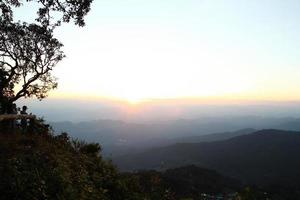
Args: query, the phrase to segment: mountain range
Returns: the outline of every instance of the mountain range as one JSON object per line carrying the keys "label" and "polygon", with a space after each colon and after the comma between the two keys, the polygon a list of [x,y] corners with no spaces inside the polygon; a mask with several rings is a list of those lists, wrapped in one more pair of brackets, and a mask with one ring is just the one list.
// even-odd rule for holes
{"label": "mountain range", "polygon": [[128,155],[116,157],[113,160],[121,170],[130,171],[140,169],[154,169],[162,171],[171,168],[189,165],[193,164],[202,167],[215,170],[220,173],[229,177],[235,178],[244,182],[262,185],[277,183],[289,185],[300,184],[300,161],[299,157],[300,151],[300,132],[276,130],[272,129],[266,129],[224,140],[209,142],[179,143],[163,147],[150,149],[140,153],[132,153]]}
{"label": "mountain range", "polygon": [[[133,152],[141,152],[147,149],[152,148],[161,147],[178,143],[193,142],[214,141],[228,139],[232,137],[246,134],[263,129],[276,129],[300,131],[300,119],[296,118],[269,118],[254,116],[246,116],[242,117],[227,117],[188,119],[182,119],[166,121],[140,122],[113,120],[98,120],[78,122],[79,123],[66,121],[62,122],[54,122],[50,123],[56,133],[65,132],[69,133],[72,137],[89,142],[97,142],[101,144],[103,148],[103,154],[106,156],[113,157],[126,154]],[[251,126],[251,129],[246,128]]]}

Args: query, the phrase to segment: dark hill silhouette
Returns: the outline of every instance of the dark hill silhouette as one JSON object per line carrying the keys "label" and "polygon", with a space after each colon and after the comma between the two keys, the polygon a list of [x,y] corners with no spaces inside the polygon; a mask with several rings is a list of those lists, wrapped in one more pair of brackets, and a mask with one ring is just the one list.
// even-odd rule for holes
{"label": "dark hill silhouette", "polygon": [[[94,121],[89,121],[77,123],[67,122],[60,122],[52,123],[51,125],[56,132],[66,132],[70,133],[72,137],[91,142],[99,142],[103,147],[104,156],[113,157],[127,154],[133,151],[136,152],[142,152],[150,148],[157,147],[161,147],[174,144],[181,142],[197,142],[223,140],[240,135],[248,134],[255,131],[255,129],[240,129],[240,126],[236,129],[227,129],[214,123],[209,123],[205,126],[201,120],[186,120],[188,121],[181,120],[155,124],[149,123],[137,123],[113,120],[96,120]],[[216,127],[214,128],[206,128],[208,127]]]}
{"label": "dark hill silhouette", "polygon": [[[71,139],[66,133],[54,136],[51,132],[45,132],[42,134],[21,134],[17,133],[13,134],[5,134],[0,132],[0,172],[1,176],[0,187],[0,199],[36,199],[93,199],[134,200],[147,199],[152,200],[163,199],[167,200],[188,199],[199,199],[200,196],[210,196],[210,200],[218,198],[229,199],[236,197],[240,199],[265,199],[269,196],[273,199],[299,199],[299,188],[289,187],[271,187],[259,188],[242,184],[234,179],[222,175],[214,170],[206,169],[195,166],[186,166],[173,169],[168,169],[162,172],[158,171],[142,171],[131,173],[121,173],[113,166],[111,162],[103,159],[100,152],[101,148],[99,144],[93,143],[87,143],[80,141]],[[286,171],[290,170],[290,166],[286,166]],[[297,176],[293,179],[297,181]]]}
{"label": "dark hill silhouette", "polygon": [[188,166],[184,166],[179,168],[169,169],[162,173],[162,177],[165,183],[171,188],[176,191],[183,196],[187,196],[191,194],[195,197],[199,197],[201,193],[208,193],[213,194],[234,192],[240,189],[241,185],[238,181],[225,177],[213,170],[205,169],[197,167],[193,165]]}
{"label": "dark hill silhouette", "polygon": [[155,200],[160,199],[169,200],[186,199],[192,197],[196,199],[203,193],[209,194],[236,195],[242,189],[243,185],[239,182],[221,175],[215,171],[191,166],[174,169],[170,169],[164,172],[150,171],[141,171],[133,173],[120,173],[111,162],[103,159],[101,155],[101,148],[99,144],[93,143],[87,143],[72,139],[65,133],[55,136],[45,131],[43,135],[33,134],[5,134],[0,132],[0,173],[1,177],[0,186],[0,200],[20,199],[24,200],[41,199],[69,199],[92,200],[137,200],[144,199]]}
{"label": "dark hill silhouette", "polygon": [[[169,169],[163,172],[153,171],[155,170],[145,171],[140,171],[133,173],[123,173],[121,176],[125,181],[129,183],[134,190],[132,192],[131,197],[134,196],[135,192],[143,191],[145,193],[154,194],[162,189],[170,192],[164,193],[170,197],[168,198],[162,198],[170,200],[189,199],[198,199],[203,194],[207,194],[216,195],[223,194],[220,196],[225,197],[231,195],[236,195],[237,191],[241,190],[242,186],[239,182],[233,179],[225,177],[221,175],[215,171],[201,168],[191,165],[192,166],[187,166],[173,169]],[[157,196],[153,196],[153,199],[162,199],[161,197]]]}
{"label": "dark hill silhouette", "polygon": [[[112,157],[124,155],[133,152],[142,152],[150,148],[154,148],[172,145],[176,143],[197,142],[208,142],[227,139],[237,136],[253,132],[256,130],[266,129],[275,129],[300,131],[300,119],[296,118],[273,118],[254,116],[245,117],[223,117],[173,120],[161,122],[141,122],[133,121],[101,120],[86,121],[78,123],[72,122],[62,122],[50,123],[56,132],[66,132],[70,133],[72,137],[89,142],[99,142],[103,147],[103,153],[105,157]],[[248,129],[244,129],[246,126],[255,130]],[[237,131],[242,133],[233,133]]]}
{"label": "dark hill silhouette", "polygon": [[235,131],[230,132],[214,133],[196,136],[185,137],[173,139],[173,144],[176,140],[177,142],[175,143],[189,143],[210,142],[224,140],[239,136],[249,134],[257,131],[256,129],[248,128],[246,129],[242,129]]}
{"label": "dark hill silhouette", "polygon": [[125,156],[116,158],[114,161],[122,170],[145,169],[156,169],[161,170],[169,168],[193,164],[199,166],[216,170],[227,176],[233,177],[248,183],[265,184],[273,183],[288,184],[299,184],[300,176],[300,162],[299,158],[300,148],[300,132],[273,130],[263,130],[250,134],[236,137],[227,140],[214,142],[190,143],[181,143],[161,148],[152,149],[139,154]]}
{"label": "dark hill silhouette", "polygon": [[1,178],[0,185],[0,200],[13,199],[31,200],[34,199],[119,199],[124,199],[115,195],[121,191],[115,189],[119,176],[115,167],[108,161],[102,159],[100,152],[101,148],[99,144],[89,144],[79,141],[70,139],[67,134],[63,134],[54,136],[46,132],[42,135],[34,134],[4,134],[0,131],[0,174]]}

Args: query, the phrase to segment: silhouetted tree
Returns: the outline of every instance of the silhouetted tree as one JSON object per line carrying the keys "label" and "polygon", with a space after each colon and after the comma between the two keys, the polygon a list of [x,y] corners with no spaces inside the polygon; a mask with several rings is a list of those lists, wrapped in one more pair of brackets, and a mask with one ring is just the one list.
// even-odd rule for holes
{"label": "silhouetted tree", "polygon": [[69,23],[72,19],[77,26],[85,26],[84,17],[89,11],[92,0],[36,0],[39,6],[35,23],[19,22],[15,22],[13,16],[13,8],[22,6],[25,3],[33,2],[33,0],[22,1],[20,0],[2,0],[0,3],[0,90],[1,114],[6,111],[5,107],[22,97],[36,97],[41,100],[47,96],[48,91],[57,87],[57,83],[56,78],[50,73],[53,69],[65,56],[61,49],[62,43],[53,36],[53,31],[64,22]]}

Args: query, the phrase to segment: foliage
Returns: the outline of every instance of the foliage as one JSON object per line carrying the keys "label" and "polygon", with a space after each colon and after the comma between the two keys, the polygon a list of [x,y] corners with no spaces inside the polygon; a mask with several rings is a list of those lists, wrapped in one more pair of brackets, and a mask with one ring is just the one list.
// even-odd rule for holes
{"label": "foliage", "polygon": [[115,160],[121,168],[126,170],[143,169],[164,169],[193,164],[206,168],[213,169],[226,176],[235,178],[249,184],[253,184],[263,186],[272,184],[289,185],[300,189],[300,162],[299,158],[300,146],[300,136],[299,132],[276,130],[263,130],[247,135],[235,137],[228,140],[204,143],[180,143],[164,147],[154,148],[148,150],[140,153],[121,156]]}
{"label": "foliage", "polygon": [[154,200],[158,199],[163,200],[173,200],[177,199],[175,196],[175,194],[165,183],[160,172],[152,171],[139,171],[141,172],[131,173],[122,173],[120,178],[123,185],[122,199],[135,200],[139,200],[143,199],[148,200]]}
{"label": "foliage", "polygon": [[[14,23],[6,24],[0,21],[0,47],[1,57],[5,59],[1,61],[0,69],[3,73],[1,79],[3,88],[9,91],[9,94],[3,94],[12,102],[22,97],[28,97],[35,96],[40,99],[44,98],[48,91],[57,87],[57,83],[55,78],[50,73],[59,61],[63,59],[64,55],[61,50],[62,44],[57,39],[53,38],[53,34],[45,28],[34,24],[19,23]],[[12,92],[13,86],[18,84],[22,84],[22,88],[17,91],[19,92]],[[11,88],[7,89],[8,84]]]}
{"label": "foliage", "polygon": [[224,177],[213,170],[202,169],[195,166],[190,166],[182,167],[161,172],[155,171],[143,171],[120,173],[114,165],[109,161],[103,159],[101,155],[101,146],[96,143],[87,143],[77,140],[72,140],[66,132],[55,136],[48,131],[43,134],[6,134],[0,133],[0,199],[22,199],[26,200],[43,199],[54,199],[65,200],[70,199],[95,200],[99,199],[104,200],[180,200],[187,199],[194,200],[219,198],[221,195],[223,199],[253,200],[268,199],[281,200],[285,199],[290,200],[299,198],[299,188],[276,186],[261,188],[253,187],[255,186],[241,188],[241,184],[229,178]]}
{"label": "foliage", "polygon": [[[2,0],[0,3],[1,16],[0,19],[7,21],[13,21],[13,12],[12,8],[22,6],[22,4],[30,2],[35,2],[39,4],[39,8],[37,12],[37,16],[36,21],[43,26],[57,26],[61,25],[61,22],[70,22],[72,19],[76,25],[83,26],[85,25],[84,17],[90,10],[90,6],[93,0],[36,0]],[[56,15],[60,14],[60,19],[55,20],[53,16],[55,12]]]}
{"label": "foliage", "polygon": [[[26,200],[37,199],[85,199],[142,200],[176,200],[185,197],[196,197],[201,193],[193,194],[186,190],[182,191],[175,187],[185,183],[187,187],[196,188],[198,187],[195,182],[182,182],[183,178],[190,169],[189,167],[166,172],[148,171],[141,171],[133,173],[121,173],[115,168],[111,162],[103,159],[100,154],[101,148],[99,144],[93,143],[88,144],[78,140],[73,140],[65,133],[55,136],[51,134],[17,134],[0,134],[0,172],[1,176],[0,189],[0,199],[22,199]],[[211,180],[209,176],[203,177],[195,175],[195,179],[204,179]],[[170,179],[171,173],[178,177]],[[186,173],[180,173],[177,171],[186,171]],[[207,183],[211,182],[203,180]]]}
{"label": "foliage", "polygon": [[1,176],[0,189],[0,199],[25,199],[23,200],[41,199],[112,199],[113,191],[119,190],[118,175],[116,168],[108,161],[104,161],[99,154],[99,145],[93,144],[80,143],[75,141],[70,141],[66,135],[53,136],[49,135],[40,136],[36,135],[24,135],[16,134],[14,135],[1,135],[0,146],[0,172]]}
{"label": "foliage", "polygon": [[263,192],[257,188],[253,187],[245,187],[244,189],[240,191],[239,195],[239,199],[242,200],[263,200],[267,199],[267,197],[266,193]]}
{"label": "foliage", "polygon": [[192,166],[187,166],[173,169],[169,169],[165,171],[162,175],[164,181],[171,189],[177,193],[179,197],[193,197],[193,198],[201,196],[201,194],[205,193],[212,194],[228,194],[236,192],[240,189],[241,183],[233,179],[225,177],[215,171],[201,168],[191,165]]}
{"label": "foliage", "polygon": [[[65,56],[62,50],[62,43],[54,37],[53,32],[57,27],[61,26],[62,22],[69,23],[72,19],[75,24],[81,26],[85,25],[84,17],[89,11],[92,0],[39,0],[35,1],[31,0],[24,1],[18,0],[4,0],[0,2],[0,101],[4,107],[22,97],[36,97],[41,100],[47,96],[47,92],[57,87],[57,82],[55,77],[50,73],[53,69]],[[35,23],[19,22],[15,22],[13,16],[13,8],[22,6],[24,3],[36,2],[39,6]]]}

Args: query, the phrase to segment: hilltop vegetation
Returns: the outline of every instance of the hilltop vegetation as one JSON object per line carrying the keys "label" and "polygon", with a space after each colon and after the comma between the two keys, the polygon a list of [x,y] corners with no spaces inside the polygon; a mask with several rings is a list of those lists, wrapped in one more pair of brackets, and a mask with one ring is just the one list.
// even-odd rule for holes
{"label": "hilltop vegetation", "polygon": [[70,140],[66,134],[57,136],[47,135],[24,135],[17,134],[13,135],[1,135],[0,144],[0,172],[1,176],[0,191],[0,199],[22,199],[26,200],[39,199],[117,199],[112,192],[114,187],[118,186],[117,181],[117,172],[111,163],[102,159],[99,153],[101,147],[97,144],[88,144],[77,141]]}
{"label": "hilltop vegetation", "polygon": [[116,167],[109,161],[103,159],[101,155],[101,147],[95,143],[86,143],[70,139],[66,133],[55,136],[49,133],[45,134],[6,134],[0,133],[0,171],[1,176],[0,187],[0,199],[5,200],[22,199],[26,200],[39,199],[88,199],[92,200],[97,199],[106,200],[176,200],[188,198],[193,199],[200,199],[201,194],[233,194],[237,196],[236,192],[240,190],[241,184],[237,181],[223,176],[211,170],[202,169],[194,166],[190,166],[176,169],[170,169],[164,172],[150,171],[143,171],[131,173],[120,173]]}
{"label": "hilltop vegetation", "polygon": [[[169,199],[178,199],[184,195],[189,196],[198,195],[202,192],[209,192],[213,193],[222,192],[228,188],[228,191],[235,191],[238,184],[220,175],[215,172],[194,167],[184,168],[180,170],[170,170],[163,174],[159,172],[151,171],[146,171],[135,173],[119,173],[110,161],[106,161],[101,157],[99,144],[90,144],[70,139],[67,134],[55,136],[50,134],[42,135],[0,134],[0,172],[1,176],[0,189],[0,199],[22,199],[26,200],[39,199],[99,199],[103,200],[108,199],[114,200]],[[195,178],[189,179],[185,178],[186,173]],[[195,188],[194,191],[189,191],[190,188]],[[176,174],[180,175],[175,178]]]}
{"label": "hilltop vegetation", "polygon": [[122,170],[147,169],[156,169],[160,170],[194,164],[203,167],[216,170],[221,173],[227,176],[236,178],[250,184],[269,185],[267,184],[279,183],[282,185],[293,185],[300,186],[300,163],[299,159],[300,147],[300,132],[273,130],[263,130],[251,134],[235,137],[227,140],[211,142],[193,143],[180,143],[164,147],[151,149],[141,153],[118,157],[113,160]]}
{"label": "hilltop vegetation", "polygon": [[227,178],[215,171],[201,168],[192,165],[164,171],[139,171],[122,173],[109,161],[102,158],[100,145],[95,143],[90,144],[69,138],[66,133],[56,136],[50,133],[37,135],[38,134],[6,134],[0,133],[0,172],[1,176],[0,189],[0,199],[22,199],[26,200],[39,199],[55,199],[66,200],[70,199],[107,200],[163,200],[204,199],[209,195],[223,197],[223,199],[239,199],[243,200],[264,199],[271,196],[273,200],[294,199],[300,196],[297,188],[283,187],[277,187],[275,186],[262,188],[252,187],[247,187],[238,181],[231,178]]}

